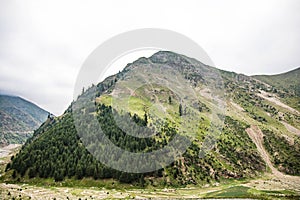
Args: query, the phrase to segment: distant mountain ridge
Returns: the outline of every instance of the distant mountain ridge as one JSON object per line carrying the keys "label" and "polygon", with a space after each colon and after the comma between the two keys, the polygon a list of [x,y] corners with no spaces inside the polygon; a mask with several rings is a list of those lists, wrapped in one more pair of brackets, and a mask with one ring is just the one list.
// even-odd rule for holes
{"label": "distant mountain ridge", "polygon": [[295,95],[300,96],[300,67],[299,67],[295,69],[284,73],[273,75],[257,75],[251,76],[270,85],[283,90],[286,92],[289,92],[295,94]]}
{"label": "distant mountain ridge", "polygon": [[47,118],[48,112],[34,104],[20,97],[7,95],[0,95],[0,145],[3,145],[11,143],[23,143],[26,139],[32,135],[33,130],[37,129]]}

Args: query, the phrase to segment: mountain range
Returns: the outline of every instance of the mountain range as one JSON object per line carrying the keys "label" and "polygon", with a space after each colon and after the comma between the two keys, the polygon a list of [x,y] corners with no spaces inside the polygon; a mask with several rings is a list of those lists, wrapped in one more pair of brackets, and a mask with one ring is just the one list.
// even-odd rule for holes
{"label": "mountain range", "polygon": [[[204,64],[192,58],[168,51],[161,51],[148,58],[141,58],[125,67],[124,70],[85,90],[69,107],[62,116],[47,119],[34,133],[7,167],[6,179],[24,181],[34,178],[52,178],[58,182],[69,179],[92,178],[99,181],[111,178],[116,181],[145,187],[201,185],[221,183],[234,179],[255,178],[267,173],[300,176],[300,121],[299,74],[300,68],[284,74],[268,76],[248,76],[218,69]],[[117,170],[100,162],[104,147],[101,142],[97,127],[93,124],[93,117],[99,123],[104,135],[115,145],[129,152],[146,153],[163,148],[172,142],[176,135],[192,139],[188,148],[170,164],[154,171],[146,171],[142,173],[134,173],[129,159],[125,154],[120,155],[124,171]],[[138,137],[143,134],[150,134],[149,130],[156,132],[150,137]],[[46,119],[46,112],[39,111],[40,119]],[[143,166],[142,162],[137,161],[137,168]],[[108,159],[115,160],[111,151]],[[80,129],[76,124],[80,116]],[[18,130],[25,130],[20,123]]]}
{"label": "mountain range", "polygon": [[20,144],[25,142],[27,138],[31,137],[34,130],[38,128],[47,118],[48,112],[34,104],[20,97],[7,95],[0,95],[0,145],[6,145],[11,143]]}

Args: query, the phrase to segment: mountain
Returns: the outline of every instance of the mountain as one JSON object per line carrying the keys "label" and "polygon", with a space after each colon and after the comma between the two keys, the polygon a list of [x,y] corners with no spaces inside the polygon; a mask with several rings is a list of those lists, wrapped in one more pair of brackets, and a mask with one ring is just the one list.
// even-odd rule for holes
{"label": "mountain", "polygon": [[274,75],[257,75],[253,76],[254,78],[264,82],[276,88],[279,88],[283,90],[288,93],[291,93],[295,95],[300,96],[300,67],[298,67],[298,68],[285,73]]}
{"label": "mountain", "polygon": [[20,97],[5,95],[0,95],[0,145],[10,144],[11,143],[15,143],[20,144],[25,142],[27,138],[31,136],[34,130],[38,128],[47,118],[48,112],[44,110],[36,105]]}
{"label": "mountain", "polygon": [[[34,132],[33,138],[29,139],[7,167],[6,178],[25,182],[33,177],[52,178],[56,181],[71,179],[91,178],[98,180],[112,178],[117,181],[142,186],[177,186],[214,184],[233,179],[255,178],[267,173],[280,174],[300,175],[300,111],[283,102],[280,95],[285,93],[281,87],[270,85],[253,77],[221,70],[206,65],[192,58],[171,52],[161,51],[148,58],[141,58],[125,67],[123,71],[107,78],[102,82],[87,89],[69,107],[62,116],[50,118]],[[153,162],[148,164],[143,158],[131,158],[128,152],[141,153],[149,153],[172,145],[172,141],[179,150],[187,144],[187,149],[168,165],[154,171],[147,170],[168,161],[158,156]],[[119,149],[107,148],[106,144],[111,144],[127,151],[122,153],[116,153]],[[108,167],[114,163],[118,170]],[[142,169],[145,173],[134,173]],[[107,162],[103,164],[99,160]]]}
{"label": "mountain", "polygon": [[281,93],[279,94],[283,101],[287,103],[292,106],[292,107],[297,109],[300,110],[300,103],[299,99],[300,95],[300,67],[298,67],[298,68],[285,73],[274,75],[256,75],[252,77],[263,82],[271,86],[273,90],[280,89]]}

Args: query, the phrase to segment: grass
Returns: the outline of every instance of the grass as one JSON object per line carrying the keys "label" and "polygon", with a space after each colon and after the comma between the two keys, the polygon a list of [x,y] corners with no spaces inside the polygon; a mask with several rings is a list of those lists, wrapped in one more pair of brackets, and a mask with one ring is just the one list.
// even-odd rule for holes
{"label": "grass", "polygon": [[[119,98],[115,98],[110,94],[104,94],[97,98],[96,97],[96,102],[111,106],[117,110],[121,113],[125,111],[132,114],[136,114],[143,119],[146,112],[148,115],[148,123],[156,123],[154,119],[169,119],[176,127],[180,127],[181,133],[192,137],[201,140],[205,128],[209,127],[210,121],[207,116],[207,113],[201,112],[193,108],[188,108],[193,110],[193,112],[197,114],[197,120],[189,114],[181,117],[179,115],[179,99],[169,88],[158,85],[153,85],[151,86],[147,85],[139,88],[134,91],[134,93],[128,96],[123,94],[119,94]],[[208,101],[203,100],[204,103],[209,104]],[[170,96],[172,100],[170,104],[169,100]],[[201,118],[201,124],[198,123]]]}
{"label": "grass", "polygon": [[300,196],[294,192],[289,190],[262,190],[250,189],[247,191],[253,195],[253,198],[268,199],[268,200],[278,199],[299,199]]}
{"label": "grass", "polygon": [[279,89],[295,94],[299,96],[299,79],[300,69],[298,66],[298,68],[288,72],[280,74],[274,75],[259,75],[253,77],[264,82]]}
{"label": "grass", "polygon": [[[70,193],[78,197],[84,189],[90,189],[96,192],[102,191],[104,190],[109,192],[108,198],[113,198],[116,193],[121,191],[126,194],[124,198],[131,198],[138,196],[164,198],[180,196],[185,197],[189,197],[193,196],[205,198],[257,198],[270,199],[283,196],[290,197],[296,196],[294,192],[285,190],[281,191],[257,190],[243,185],[247,180],[245,179],[237,181],[233,179],[229,180],[221,180],[221,186],[212,187],[211,185],[206,188],[200,186],[190,185],[186,188],[176,188],[173,186],[170,191],[165,190],[164,186],[157,183],[155,189],[150,187],[142,188],[137,188],[137,186],[121,183],[112,179],[95,180],[91,178],[85,178],[81,180],[67,179],[61,182],[56,182],[52,179],[45,179],[35,178],[31,179],[25,178],[17,182],[13,181],[5,181],[19,185],[24,183],[37,188],[48,188],[51,190],[56,190],[56,188],[63,188],[70,189]],[[173,96],[173,103],[169,104],[168,102],[168,98],[171,94],[168,89],[159,86],[155,86],[156,91],[155,96],[159,99],[156,103],[147,93],[148,87],[142,87],[136,90],[134,95],[120,100],[114,101],[111,95],[105,94],[95,100],[99,103],[110,105],[115,104],[113,105],[120,109],[125,108],[125,110],[138,115],[142,118],[147,109],[151,109],[152,112],[160,118],[164,118],[162,110],[153,105],[156,104],[160,104],[166,109],[167,113],[174,118],[177,126],[180,120],[178,116],[178,100]],[[233,114],[238,121],[241,115],[245,121],[249,122],[262,126],[272,126],[278,129],[283,129],[283,125],[273,118],[267,115],[267,113],[260,107],[256,105],[245,104],[244,107],[248,112],[240,111],[240,115],[236,115],[231,111],[232,116]],[[209,126],[209,121],[206,114],[200,113],[198,114],[204,118],[202,122],[205,126],[199,129],[197,136],[201,142],[202,131]],[[249,112],[253,112],[255,114],[266,119],[268,122],[260,122],[251,118]],[[221,159],[220,160],[221,164],[228,170],[231,166]],[[240,149],[247,143],[243,140],[237,142]],[[192,126],[183,131],[194,130],[191,127],[197,127],[195,123],[188,123]],[[210,101],[202,101],[207,104],[211,109]],[[263,99],[262,104],[270,104]],[[231,137],[232,138],[240,136],[236,134]],[[218,161],[217,159],[215,160],[210,160],[214,163]],[[226,142],[234,141],[229,138]],[[230,132],[223,137],[230,135]],[[192,119],[189,118],[185,121],[192,120]],[[190,166],[192,170],[195,166]],[[216,154],[213,158],[217,158]]]}
{"label": "grass", "polygon": [[216,191],[210,192],[202,196],[204,198],[242,198],[261,199],[299,199],[300,196],[295,193],[295,192],[288,190],[259,190],[244,186],[240,185],[235,185],[231,186],[227,186],[226,188],[222,188]]}
{"label": "grass", "polygon": [[299,97],[289,97],[285,98],[280,99],[285,103],[289,105],[293,108],[299,111],[300,111],[300,104]]}
{"label": "grass", "polygon": [[53,178],[46,178],[48,179],[42,178],[31,178],[33,179],[23,178],[21,179],[16,181],[12,180],[5,178],[7,179],[2,179],[2,183],[3,182],[14,184],[26,184],[39,187],[49,187],[47,188],[55,187],[59,187],[78,188],[76,189],[83,188],[96,188],[117,189],[121,190],[126,189],[132,189],[137,188],[137,186],[126,184],[124,182],[124,184],[112,179],[107,179],[95,180],[92,178],[84,178],[80,180],[75,179],[71,178],[60,182],[55,182]]}
{"label": "grass", "polygon": [[[14,190],[10,193],[17,197],[20,193],[24,198],[24,192],[28,191],[38,191],[51,193],[53,197],[61,197],[66,196],[79,198],[85,196],[96,198],[101,196],[109,199],[118,198],[131,199],[135,197],[152,198],[160,198],[164,199],[175,198],[240,198],[265,199],[299,199],[300,196],[294,192],[289,190],[260,190],[244,186],[250,179],[245,179],[239,180],[235,179],[225,180],[218,186],[206,186],[202,187],[194,185],[190,185],[185,188],[163,187],[154,187],[138,188],[135,186],[128,184],[122,184],[112,179],[96,180],[85,178],[81,180],[67,179],[62,182],[56,182],[52,179],[45,179],[36,178],[32,179],[21,180],[20,182],[8,182],[6,183],[16,184],[16,187],[22,188],[22,192],[18,190]],[[0,189],[0,197],[7,197],[8,191]]]}
{"label": "grass", "polygon": [[253,195],[249,193],[248,194],[249,187],[241,186],[235,186],[231,187],[217,191],[211,192],[205,195],[205,197],[228,198],[240,197],[241,198],[249,198],[253,197]]}
{"label": "grass", "polygon": [[[23,193],[15,190],[13,194],[17,197],[20,193],[24,198],[26,190],[33,191],[39,190],[42,192],[47,192],[47,194],[51,194],[52,197],[64,197],[68,196],[72,199],[84,198],[91,199],[105,198],[106,199],[133,199],[139,197],[143,198],[166,199],[181,199],[204,198],[202,199],[211,198],[217,199],[228,198],[240,198],[263,199],[299,199],[299,196],[292,193],[286,192],[280,193],[280,191],[273,191],[266,193],[263,191],[252,191],[252,189],[242,186],[235,186],[223,189],[219,188],[209,188],[201,189],[197,188],[185,189],[167,190],[163,189],[157,190],[149,190],[147,189],[143,190],[139,189],[122,191],[118,190],[111,190],[103,189],[99,190],[93,189],[85,189],[63,188],[56,188],[50,189],[52,190],[36,187],[26,186],[26,189],[21,185]],[[7,197],[7,191],[3,191],[0,195],[0,197]],[[217,190],[213,192],[209,192],[209,190]]]}

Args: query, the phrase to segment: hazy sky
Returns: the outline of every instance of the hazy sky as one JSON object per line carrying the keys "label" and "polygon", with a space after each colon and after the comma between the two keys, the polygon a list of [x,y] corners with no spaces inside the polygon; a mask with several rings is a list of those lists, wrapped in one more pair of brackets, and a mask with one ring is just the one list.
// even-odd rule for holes
{"label": "hazy sky", "polygon": [[82,64],[89,54],[100,44],[111,37],[120,33],[134,29],[143,28],[161,28],[176,31],[185,35],[198,43],[208,54],[218,68],[246,74],[271,74],[283,72],[296,68],[300,65],[300,1],[280,0],[267,1],[259,0],[244,1],[236,0],[205,1],[195,0],[176,1],[172,0],[159,0],[143,1],[139,0],[79,1],[56,1],[52,0],[46,1],[22,1],[0,0],[0,92],[19,95],[34,102],[45,109],[57,115],[61,114],[66,109],[73,97],[73,89],[76,77]]}

